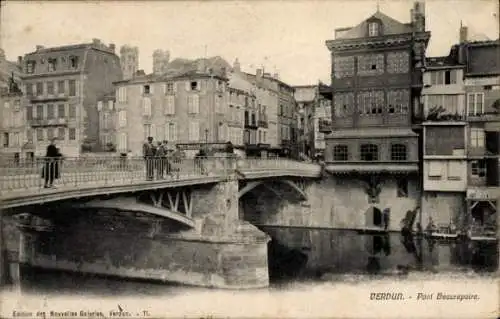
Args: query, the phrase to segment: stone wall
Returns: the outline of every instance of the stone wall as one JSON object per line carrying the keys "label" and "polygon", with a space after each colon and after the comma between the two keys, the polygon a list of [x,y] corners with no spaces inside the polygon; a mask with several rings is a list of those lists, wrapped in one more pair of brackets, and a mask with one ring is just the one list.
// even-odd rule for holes
{"label": "stone wall", "polygon": [[405,217],[407,210],[413,210],[419,203],[420,196],[417,177],[408,180],[408,197],[398,197],[396,178],[386,177],[383,181],[378,203],[370,204],[362,182],[353,178],[328,176],[319,181],[310,182],[305,191],[308,199],[302,202],[298,202],[299,194],[283,184],[272,185],[274,192],[261,185],[246,194],[240,199],[243,203],[244,218],[254,224],[263,225],[295,226],[302,227],[351,228],[356,229],[368,226],[373,227],[373,220],[372,207],[377,208],[381,211],[390,207],[390,230],[400,231],[400,221]]}

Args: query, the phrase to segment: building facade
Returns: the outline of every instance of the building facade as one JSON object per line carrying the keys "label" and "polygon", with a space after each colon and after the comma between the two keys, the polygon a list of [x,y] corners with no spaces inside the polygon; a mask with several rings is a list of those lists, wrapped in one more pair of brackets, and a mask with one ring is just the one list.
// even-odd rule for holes
{"label": "building facade", "polygon": [[423,77],[422,101],[423,105],[423,169],[422,173],[423,183],[422,210],[424,227],[431,221],[437,226],[460,225],[463,219],[465,207],[465,196],[468,182],[467,173],[467,131],[464,74],[465,66],[460,64],[451,56],[446,57],[426,58],[426,67]]}
{"label": "building facade", "polygon": [[[333,96],[332,133],[325,137],[326,143],[325,154],[326,170],[339,178],[343,176],[348,178],[366,193],[366,225],[378,227],[382,225],[382,210],[390,211],[392,218],[399,219],[405,211],[412,212],[420,205],[419,154],[419,137],[412,129],[412,111],[415,105],[420,106],[421,70],[430,33],[425,31],[425,16],[423,3],[416,2],[411,12],[411,23],[401,23],[378,11],[370,17],[356,26],[336,30],[336,39],[325,41],[332,57],[332,92]],[[416,216],[410,216],[405,220],[413,222]]]}
{"label": "building facade", "polygon": [[99,121],[99,144],[98,151],[113,152],[117,151],[116,138],[116,129],[117,117],[115,105],[116,99],[116,94],[114,90],[112,92],[105,95],[97,101],[97,109]]}
{"label": "building facade", "polygon": [[500,40],[495,41],[463,42],[452,49],[461,63],[466,64],[465,79],[466,104],[468,128],[466,133],[468,141],[467,156],[467,176],[468,180],[467,195],[467,213],[465,217],[466,223],[473,233],[495,232],[497,213],[500,200],[499,175],[500,131],[500,62],[498,58],[500,54]]}
{"label": "building facade", "polygon": [[294,97],[297,104],[297,110],[296,114],[297,118],[297,129],[298,135],[297,142],[299,145],[299,152],[307,157],[311,157],[311,146],[314,142],[314,124],[313,119],[316,109],[317,86],[313,85],[305,85],[303,86],[294,86]]}
{"label": "building facade", "polygon": [[210,74],[201,70],[169,75],[156,76],[152,74],[121,81],[116,83],[117,141],[117,151],[123,153],[130,153],[135,156],[142,156],[142,146],[148,137],[153,137],[155,141],[167,140],[169,144],[183,144],[188,150],[187,155],[192,156],[199,148],[201,144],[210,143],[227,142],[227,134],[225,118],[228,111],[229,93],[226,77]]}
{"label": "building facade", "polygon": [[96,39],[91,43],[49,48],[38,46],[36,51],[25,55],[23,63],[24,71],[24,83],[26,98],[26,104],[22,106],[26,113],[26,119],[28,128],[26,132],[26,140],[34,144],[35,155],[43,156],[50,139],[58,138],[57,144],[64,156],[77,156],[84,150],[93,150],[99,145],[99,121],[96,105],[99,97],[113,89],[113,82],[122,79],[119,57],[115,53],[115,48],[113,44],[107,46]]}

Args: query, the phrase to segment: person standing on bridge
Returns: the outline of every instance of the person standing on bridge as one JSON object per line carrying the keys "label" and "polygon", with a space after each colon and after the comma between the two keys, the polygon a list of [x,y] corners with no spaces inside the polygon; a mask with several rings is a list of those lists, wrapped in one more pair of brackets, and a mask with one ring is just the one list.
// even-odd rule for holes
{"label": "person standing on bridge", "polygon": [[153,180],[154,178],[154,164],[156,149],[153,143],[153,137],[149,137],[147,138],[148,142],[144,143],[143,148],[143,155],[145,160],[146,168],[146,174],[147,180]]}
{"label": "person standing on bridge", "polygon": [[42,177],[45,181],[44,186],[45,188],[49,188],[54,187],[53,185],[54,179],[58,179],[60,174],[59,169],[59,162],[61,157],[62,157],[58,149],[55,144],[56,139],[53,138],[48,146],[47,146],[45,158],[45,162],[44,166],[42,170]]}

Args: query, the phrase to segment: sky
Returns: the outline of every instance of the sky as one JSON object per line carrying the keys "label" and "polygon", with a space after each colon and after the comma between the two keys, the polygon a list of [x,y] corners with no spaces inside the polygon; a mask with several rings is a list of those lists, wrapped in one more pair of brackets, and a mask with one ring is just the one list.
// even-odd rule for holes
{"label": "sky", "polygon": [[[356,25],[373,14],[377,8],[377,1],[353,0],[324,0],[180,1],[19,1],[7,0],[1,2],[0,46],[5,52],[9,60],[16,60],[18,56],[34,51],[36,45],[53,46],[90,42],[95,37],[106,43],[115,43],[117,48],[125,44],[139,47],[139,68],[151,73],[152,68],[152,54],[155,49],[169,50],[171,57],[195,58],[219,55],[232,64],[235,58],[239,59],[243,70],[253,73],[256,68],[264,66],[265,72],[278,73],[282,80],[292,85],[316,84],[319,80],[330,84],[330,55],[324,41],[334,38],[334,29]],[[432,34],[426,56],[447,55],[451,46],[458,41],[460,22],[469,27],[469,32],[486,36],[491,39],[498,39],[498,0],[427,0],[425,4],[426,14],[426,27]],[[380,11],[404,23],[410,22],[410,11],[413,2],[404,0],[378,0]]]}

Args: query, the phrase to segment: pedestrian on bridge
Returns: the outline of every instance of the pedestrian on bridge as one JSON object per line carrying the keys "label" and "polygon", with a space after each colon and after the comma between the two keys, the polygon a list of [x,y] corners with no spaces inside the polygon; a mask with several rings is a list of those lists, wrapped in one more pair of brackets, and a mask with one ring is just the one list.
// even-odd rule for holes
{"label": "pedestrian on bridge", "polygon": [[59,168],[59,162],[62,156],[55,144],[56,139],[53,138],[48,146],[47,146],[45,158],[45,162],[44,166],[42,170],[42,177],[45,181],[44,186],[46,188],[50,188],[54,187],[53,183],[55,179],[58,179],[60,175]]}
{"label": "pedestrian on bridge", "polygon": [[147,142],[143,144],[143,155],[145,160],[146,168],[146,174],[147,180],[153,180],[154,178],[154,163],[155,159],[156,149],[155,145],[153,143],[153,136],[152,138],[151,136],[147,138]]}
{"label": "pedestrian on bridge", "polygon": [[155,156],[156,156],[156,162],[157,178],[159,179],[163,179],[166,170],[168,175],[167,166],[167,143],[168,142],[164,141],[162,142],[158,142],[158,144]]}

